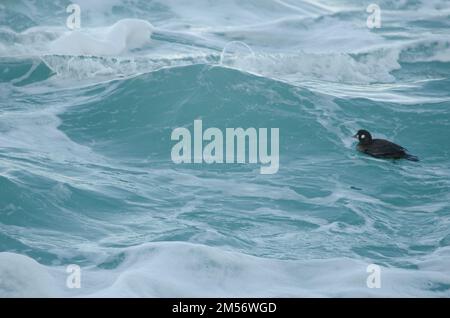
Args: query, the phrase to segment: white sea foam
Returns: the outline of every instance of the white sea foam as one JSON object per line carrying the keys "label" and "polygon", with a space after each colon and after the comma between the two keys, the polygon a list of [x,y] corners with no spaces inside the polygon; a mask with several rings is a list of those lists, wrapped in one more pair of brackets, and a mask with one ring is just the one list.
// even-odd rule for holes
{"label": "white sea foam", "polygon": [[[22,32],[15,32],[6,27],[0,28],[0,56],[39,56],[59,78],[67,78],[77,80],[89,79],[102,81],[106,78],[117,78],[155,71],[163,67],[173,67],[201,63],[219,63],[222,49],[237,39],[248,47],[254,53],[243,56],[228,57],[223,65],[339,97],[364,97],[376,100],[405,103],[441,102],[447,99],[437,96],[417,96],[409,92],[421,86],[418,77],[414,83],[399,83],[393,72],[401,69],[401,62],[449,62],[449,37],[438,28],[435,35],[425,30],[415,34],[401,30],[382,29],[379,33],[371,31],[365,25],[365,8],[358,2],[350,1],[344,4],[332,1],[310,2],[282,1],[230,1],[226,3],[212,3],[204,0],[193,3],[189,1],[165,1],[158,14],[142,3],[135,2],[126,9],[136,16],[146,15],[148,19],[125,19],[121,16],[112,21],[112,8],[124,8],[120,1],[81,2],[81,6],[86,20],[81,30],[69,31],[63,26],[45,26],[33,27]],[[429,20],[439,21],[449,9],[445,2],[436,1],[420,5],[407,1],[403,4],[381,3],[387,26],[394,26],[405,19],[412,22],[416,21],[418,6]],[[14,40],[14,45],[6,45],[3,40]],[[350,11],[357,13],[361,9],[361,15],[345,15]],[[157,40],[153,39],[153,34],[158,34]],[[208,15],[197,14],[208,11]],[[98,26],[100,20],[104,26]],[[395,85],[378,85],[395,83]]]}
{"label": "white sea foam", "polygon": [[68,32],[50,44],[51,51],[55,54],[77,55],[110,56],[116,56],[134,49],[140,48],[149,42],[154,27],[147,21],[135,19],[123,19],[111,26],[106,28],[87,29],[87,31],[81,30],[72,31]]}
{"label": "white sea foam", "polygon": [[253,55],[243,56],[234,60],[228,60],[227,65],[235,68],[264,76],[281,79],[290,82],[296,83],[313,79],[343,83],[353,83],[390,82],[394,81],[394,77],[389,73],[401,67],[397,61],[398,52],[384,52],[372,52],[370,56],[362,58],[359,60],[348,54],[315,54],[307,53],[292,55],[277,54],[267,55]]}
{"label": "white sea foam", "polygon": [[0,254],[0,298],[9,297],[49,297],[57,293],[56,283],[50,273],[51,271],[31,258],[17,254],[4,252]]}
{"label": "white sea foam", "polygon": [[0,297],[11,297],[39,296],[48,297],[91,297],[244,297],[250,295],[254,297],[344,297],[351,296],[355,297],[424,296],[449,296],[448,289],[438,287],[450,284],[449,268],[444,265],[450,258],[450,249],[442,249],[425,261],[417,261],[420,270],[398,269],[381,267],[381,289],[369,289],[366,283],[368,275],[367,270],[368,262],[343,258],[297,261],[266,259],[199,245],[172,242],[174,243],[151,243],[125,249],[125,259],[116,269],[82,268],[81,289],[68,289],[65,284],[67,275],[62,267],[43,266],[28,257],[10,253],[0,253]]}

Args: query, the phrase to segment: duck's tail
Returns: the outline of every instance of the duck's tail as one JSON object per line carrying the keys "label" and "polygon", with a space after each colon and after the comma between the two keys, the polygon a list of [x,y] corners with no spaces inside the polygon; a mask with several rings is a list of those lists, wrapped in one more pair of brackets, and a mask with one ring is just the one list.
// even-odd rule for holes
{"label": "duck's tail", "polygon": [[407,154],[405,158],[406,159],[410,161],[417,162],[419,162],[420,161],[418,157],[413,155]]}

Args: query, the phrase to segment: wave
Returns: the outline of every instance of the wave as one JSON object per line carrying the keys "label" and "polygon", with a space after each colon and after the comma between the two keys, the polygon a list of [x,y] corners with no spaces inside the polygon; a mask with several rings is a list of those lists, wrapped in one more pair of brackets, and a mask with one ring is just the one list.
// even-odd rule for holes
{"label": "wave", "polygon": [[[76,81],[84,81],[84,85],[130,77],[157,71],[161,69],[201,64],[234,68],[238,70],[338,97],[366,98],[375,100],[410,104],[428,102],[437,103],[447,101],[449,96],[424,96],[423,84],[430,81],[439,82],[448,72],[449,53],[449,40],[445,37],[433,35],[420,39],[408,38],[398,42],[390,43],[378,35],[369,35],[369,42],[354,43],[354,49],[339,50],[336,43],[319,44],[323,47],[283,46],[283,52],[273,52],[262,47],[254,38],[267,33],[274,26],[247,27],[233,35],[215,30],[207,31],[211,34],[222,33],[220,41],[201,32],[181,31],[176,32],[153,27],[148,21],[136,19],[123,19],[108,27],[85,28],[81,31],[68,32],[60,28],[35,27],[19,33],[4,28],[0,30],[0,43],[15,42],[15,47],[4,46],[0,54],[1,80],[20,86],[37,83],[48,80],[54,85],[77,86]],[[275,32],[298,26],[295,20],[275,22]],[[410,64],[426,63],[428,68],[422,67],[423,73],[410,73]],[[317,18],[315,29],[320,30],[321,25],[331,25],[330,21]],[[313,36],[322,35],[323,31],[312,31]],[[351,34],[363,40],[365,35]],[[237,36],[247,41],[233,41]],[[241,47],[229,43],[243,43]],[[329,52],[330,45],[334,48],[334,52]],[[273,38],[280,38],[274,34]]]}
{"label": "wave", "polygon": [[450,282],[448,269],[445,265],[450,259],[449,249],[442,249],[426,261],[418,261],[417,266],[421,270],[381,267],[381,289],[369,289],[366,282],[369,275],[366,262],[344,258],[302,261],[276,260],[254,257],[200,245],[179,242],[165,243],[161,242],[142,245],[119,250],[105,262],[95,267],[81,267],[81,290],[66,288],[67,275],[64,267],[51,267],[41,265],[29,257],[11,253],[0,253],[0,297],[7,297],[206,297],[244,297],[250,295],[254,297],[416,297],[436,297],[449,296]]}
{"label": "wave", "polygon": [[124,19],[107,28],[99,30],[93,30],[92,34],[84,32],[84,30],[77,30],[69,32],[51,43],[50,50],[57,54],[78,55],[97,55],[106,56],[110,55],[115,56],[131,50],[140,48],[151,40],[150,38],[154,28],[149,22],[136,19]]}
{"label": "wave", "polygon": [[[87,248],[79,241],[82,236],[102,243],[128,245],[141,239],[196,240],[225,244],[261,255],[268,247],[252,241],[247,232],[232,226],[233,222],[254,230],[283,231],[288,227],[294,232],[305,231],[309,241],[319,239],[318,245],[324,236],[344,233],[339,247],[332,240],[326,250],[339,251],[344,255],[361,254],[367,242],[362,237],[356,250],[348,250],[346,232],[369,236],[376,242],[384,241],[377,226],[395,227],[406,222],[417,231],[425,227],[404,213],[429,213],[429,221],[434,222],[446,215],[448,168],[444,163],[448,155],[440,145],[445,144],[446,104],[414,106],[375,102],[364,99],[337,99],[278,81],[245,73],[231,68],[206,65],[191,65],[83,87],[56,90],[37,87],[32,98],[39,101],[31,108],[26,100],[11,109],[4,109],[0,118],[1,166],[13,168],[0,170],[0,194],[3,199],[0,208],[10,211],[0,217],[2,221],[15,227],[4,226],[1,231],[10,239],[25,243],[19,250],[25,252],[29,248],[50,253],[41,257],[48,264],[57,259],[69,245],[72,251]],[[192,129],[193,121],[201,117],[206,127],[264,127],[282,127],[280,149],[283,155],[280,172],[270,181],[255,177],[256,165],[190,166],[174,166],[170,158],[172,130],[177,127]],[[374,128],[380,136],[408,145],[412,153],[426,156],[427,164],[412,167],[410,162],[399,167],[355,155],[351,136],[361,127]],[[255,213],[257,221],[247,215],[238,207],[230,206],[226,213],[216,206],[217,196],[239,202]],[[402,179],[401,191],[418,191],[422,194],[403,202],[392,196],[391,184],[396,184]],[[422,240],[441,241],[447,235],[445,223],[441,220],[431,233],[421,233]],[[283,239],[287,253],[292,257],[307,252],[318,258],[322,252],[303,251],[304,246],[292,246]],[[410,238],[398,232],[396,237],[405,256],[409,254]],[[367,163],[372,173],[386,177],[366,183],[365,167],[361,162]],[[52,224],[61,224],[66,233],[64,241],[53,234]],[[397,260],[374,253],[374,257],[392,265]],[[234,233],[230,239],[220,227],[229,223],[228,233]],[[25,230],[24,219],[39,230]],[[279,244],[276,238],[270,245],[274,251]],[[158,227],[169,229],[165,235],[159,232]],[[28,92],[33,85],[17,88]],[[384,120],[380,123],[371,119],[383,116]],[[435,125],[427,127],[428,120],[434,120]],[[130,234],[117,236],[116,231]],[[386,215],[385,209],[396,212]],[[434,251],[439,245],[430,245]],[[395,120],[402,115],[402,122]]]}

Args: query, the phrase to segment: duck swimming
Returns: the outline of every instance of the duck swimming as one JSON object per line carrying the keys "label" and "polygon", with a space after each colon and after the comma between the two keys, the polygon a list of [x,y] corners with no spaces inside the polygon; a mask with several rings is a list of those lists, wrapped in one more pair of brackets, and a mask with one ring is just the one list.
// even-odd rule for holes
{"label": "duck swimming", "polygon": [[360,130],[353,137],[359,139],[359,143],[356,148],[361,152],[369,155],[376,158],[389,159],[405,159],[416,162],[419,161],[418,157],[409,154],[407,150],[401,146],[386,140],[380,139],[373,139],[370,133],[366,130]]}

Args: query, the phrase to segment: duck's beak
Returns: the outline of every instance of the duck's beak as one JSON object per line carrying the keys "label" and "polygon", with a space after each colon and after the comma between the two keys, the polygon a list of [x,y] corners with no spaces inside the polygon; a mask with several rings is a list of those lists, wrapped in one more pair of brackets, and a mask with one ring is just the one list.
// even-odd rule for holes
{"label": "duck's beak", "polygon": [[356,134],[352,136],[353,138],[358,139],[358,135]]}

